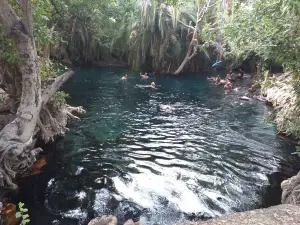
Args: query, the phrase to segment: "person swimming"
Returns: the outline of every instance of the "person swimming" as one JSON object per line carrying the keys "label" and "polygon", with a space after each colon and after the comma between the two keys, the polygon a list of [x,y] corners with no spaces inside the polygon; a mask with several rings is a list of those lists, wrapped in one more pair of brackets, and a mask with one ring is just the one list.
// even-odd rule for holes
{"label": "person swimming", "polygon": [[224,88],[226,91],[230,91],[233,87],[231,82],[229,80],[224,86]]}
{"label": "person swimming", "polygon": [[149,77],[147,73],[144,74],[140,73],[140,76],[144,79],[148,79]]}
{"label": "person swimming", "polygon": [[237,78],[239,79],[243,79],[245,74],[245,72],[243,70],[239,69],[238,72],[239,70]]}
{"label": "person swimming", "polygon": [[220,84],[221,80],[220,76],[218,75],[215,80],[217,85]]}
{"label": "person swimming", "polygon": [[216,85],[224,85],[230,81],[223,79],[222,79],[217,83],[216,81]]}
{"label": "person swimming", "polygon": [[239,92],[241,89],[241,87],[237,87],[233,89],[235,92]]}
{"label": "person swimming", "polygon": [[245,73],[243,70],[239,69],[239,72],[241,73],[242,79],[244,77]]}
{"label": "person swimming", "polygon": [[127,74],[123,75],[125,76],[122,76],[122,80],[127,80]]}
{"label": "person swimming", "polygon": [[231,73],[227,74],[226,78],[230,81],[234,81],[235,80],[234,73],[233,72],[229,72]]}
{"label": "person swimming", "polygon": [[241,73],[239,72],[237,75],[238,80],[239,79],[243,79],[243,77]]}
{"label": "person swimming", "polygon": [[152,81],[151,86],[151,87],[155,88],[156,85],[154,81]]}

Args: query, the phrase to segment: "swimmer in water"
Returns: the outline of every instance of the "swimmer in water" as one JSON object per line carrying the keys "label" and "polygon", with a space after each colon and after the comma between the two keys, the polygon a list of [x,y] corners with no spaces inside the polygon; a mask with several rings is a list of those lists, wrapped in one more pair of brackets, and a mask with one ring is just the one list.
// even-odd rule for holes
{"label": "swimmer in water", "polygon": [[214,77],[207,77],[207,80],[210,80],[215,81],[217,79]]}
{"label": "swimmer in water", "polygon": [[232,82],[227,82],[224,86],[225,91],[227,91],[227,92],[231,90],[233,87],[231,83]]}
{"label": "swimmer in water", "polygon": [[239,92],[241,89],[241,87],[237,87],[233,89],[235,92]]}
{"label": "swimmer in water", "polygon": [[256,89],[254,85],[253,85],[247,90],[252,93],[256,92],[257,89]]}
{"label": "swimmer in water", "polygon": [[127,74],[123,75],[125,76],[122,76],[122,80],[127,80]]}
{"label": "swimmer in water", "polygon": [[151,86],[151,87],[155,88],[155,84],[156,85],[154,81],[152,81]]}
{"label": "swimmer in water", "polygon": [[217,85],[220,84],[221,79],[219,75],[218,75],[215,80]]}
{"label": "swimmer in water", "polygon": [[148,79],[149,78],[147,73],[143,74],[140,73],[140,76],[144,79]]}

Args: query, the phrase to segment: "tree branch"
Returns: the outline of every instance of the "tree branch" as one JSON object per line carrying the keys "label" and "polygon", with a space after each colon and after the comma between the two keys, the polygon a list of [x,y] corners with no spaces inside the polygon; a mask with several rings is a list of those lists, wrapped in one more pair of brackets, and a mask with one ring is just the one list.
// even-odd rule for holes
{"label": "tree branch", "polygon": [[211,1],[212,0],[207,0],[206,4],[204,5],[200,12],[198,10],[197,16],[198,20],[197,18],[197,23],[199,23],[203,18],[208,9],[209,8],[213,6],[214,5],[209,6],[209,5]]}
{"label": "tree branch", "polygon": [[194,30],[195,28],[184,23],[182,21],[178,20],[179,23],[187,28],[192,29]]}
{"label": "tree branch", "polygon": [[20,4],[22,12],[22,20],[25,28],[27,32],[32,39],[33,35],[33,22],[32,13],[31,0],[20,0]]}
{"label": "tree branch", "polygon": [[0,7],[1,5],[0,14],[0,23],[4,25],[8,30],[14,26],[14,24],[18,22],[19,20],[19,18],[15,12],[12,8],[7,2],[7,0],[0,0]]}
{"label": "tree branch", "polygon": [[198,47],[194,46],[193,52],[191,56],[189,56],[188,60],[191,60],[197,53],[197,48]]}
{"label": "tree branch", "polygon": [[74,73],[72,70],[70,70],[68,71],[62,75],[56,78],[54,82],[45,89],[43,90],[42,97],[42,105],[44,106],[55,93]]}

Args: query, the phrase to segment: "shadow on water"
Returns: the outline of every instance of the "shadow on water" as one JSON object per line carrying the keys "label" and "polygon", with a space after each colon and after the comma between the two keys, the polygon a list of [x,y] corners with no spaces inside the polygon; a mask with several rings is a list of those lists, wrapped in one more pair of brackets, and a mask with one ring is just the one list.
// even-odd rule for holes
{"label": "shadow on water", "polygon": [[[82,69],[77,71],[76,76],[63,87],[71,95],[70,104],[85,106],[87,113],[80,122],[73,122],[66,136],[46,148],[51,155],[51,159],[41,175],[26,178],[22,183],[19,194],[12,197],[15,202],[23,201],[30,210],[32,224],[86,224],[92,218],[106,214],[116,215],[120,224],[128,219],[141,220],[146,224],[171,224],[177,222],[199,219],[206,219],[233,212],[271,206],[280,202],[280,184],[282,180],[294,174],[299,169],[298,162],[290,153],[294,151],[294,146],[279,139],[274,126],[261,123],[271,109],[259,101],[243,102],[238,100],[238,94],[224,95],[223,87],[217,87],[206,81],[206,76],[189,75],[178,77],[158,76],[154,79],[160,87],[153,89],[147,86],[154,78],[147,81],[141,80],[137,74],[121,70],[108,70]],[[124,82],[120,81],[121,74],[128,73],[128,80]],[[246,88],[246,81],[240,84]]]}

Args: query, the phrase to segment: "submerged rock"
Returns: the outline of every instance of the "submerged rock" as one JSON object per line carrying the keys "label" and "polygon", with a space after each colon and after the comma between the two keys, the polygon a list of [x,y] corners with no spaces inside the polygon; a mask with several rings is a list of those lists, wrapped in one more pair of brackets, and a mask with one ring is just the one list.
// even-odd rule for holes
{"label": "submerged rock", "polygon": [[117,218],[115,216],[107,215],[109,216],[105,215],[104,216],[95,218],[96,219],[91,220],[88,224],[89,225],[117,225]]}
{"label": "submerged rock", "polygon": [[186,225],[300,225],[300,206],[284,204],[264,209],[259,209],[251,211],[245,212],[236,213],[216,219],[206,221],[194,222],[187,223]]}
{"label": "submerged rock", "polygon": [[289,204],[300,205],[300,171],[297,175],[290,178],[286,180],[281,183],[282,193],[282,198],[281,200],[283,204]]}

